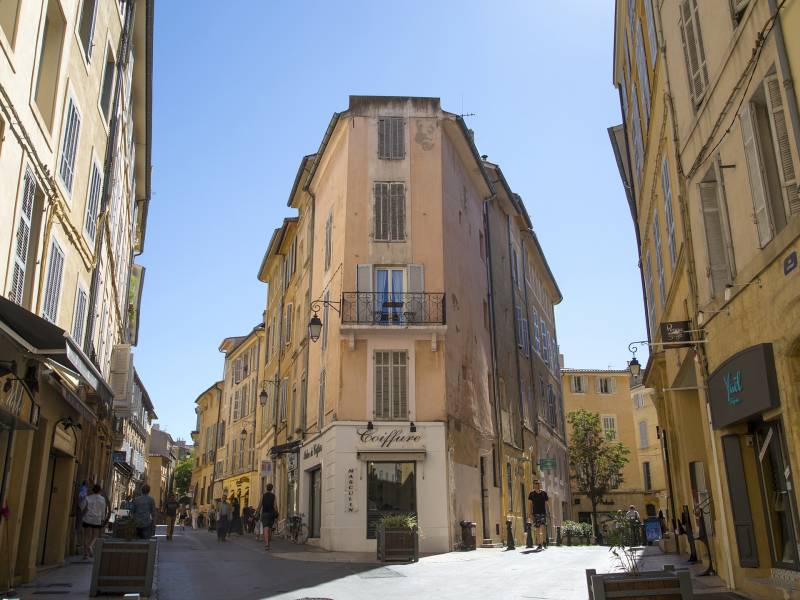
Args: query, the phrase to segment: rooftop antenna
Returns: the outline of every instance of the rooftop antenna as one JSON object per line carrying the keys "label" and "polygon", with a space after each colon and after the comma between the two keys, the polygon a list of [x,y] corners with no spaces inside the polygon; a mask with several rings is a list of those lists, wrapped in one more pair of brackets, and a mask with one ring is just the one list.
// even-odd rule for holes
{"label": "rooftop antenna", "polygon": [[476,116],[476,114],[474,113],[464,113],[464,112],[463,92],[461,95],[461,111],[459,115],[462,118],[470,116]]}

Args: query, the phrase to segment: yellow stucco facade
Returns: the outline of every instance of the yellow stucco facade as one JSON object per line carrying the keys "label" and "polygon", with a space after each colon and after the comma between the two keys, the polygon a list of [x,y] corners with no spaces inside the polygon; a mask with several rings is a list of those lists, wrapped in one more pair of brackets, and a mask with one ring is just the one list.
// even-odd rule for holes
{"label": "yellow stucco facade", "polygon": [[217,449],[223,438],[222,426],[217,424],[221,421],[221,402],[223,391],[223,381],[218,381],[199,395],[195,401],[197,418],[197,424],[192,434],[192,438],[194,445],[194,459],[190,489],[192,493],[193,503],[196,509],[206,513],[213,504],[214,498],[213,493],[214,489]]}

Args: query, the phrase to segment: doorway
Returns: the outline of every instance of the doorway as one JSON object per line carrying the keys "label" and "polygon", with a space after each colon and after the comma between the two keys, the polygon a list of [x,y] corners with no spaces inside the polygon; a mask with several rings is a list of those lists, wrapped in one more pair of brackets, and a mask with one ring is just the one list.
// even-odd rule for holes
{"label": "doorway", "polygon": [[795,570],[799,569],[798,560],[796,526],[797,521],[795,504],[791,481],[792,475],[786,455],[784,435],[779,420],[758,425],[755,432],[758,467],[769,537],[772,562],[775,567]]}
{"label": "doorway", "polygon": [[309,508],[309,537],[314,538],[320,538],[321,518],[321,497],[322,493],[321,489],[321,468],[317,468],[309,472],[310,481]]}
{"label": "doorway", "polygon": [[403,308],[403,296],[404,288],[405,270],[401,268],[376,268],[375,273],[376,280],[377,302],[376,309],[379,313],[379,322],[397,322],[402,320]]}
{"label": "doorway", "polygon": [[480,477],[481,499],[481,510],[482,524],[483,540],[490,539],[487,515],[488,489],[486,486],[486,456],[480,456]]}

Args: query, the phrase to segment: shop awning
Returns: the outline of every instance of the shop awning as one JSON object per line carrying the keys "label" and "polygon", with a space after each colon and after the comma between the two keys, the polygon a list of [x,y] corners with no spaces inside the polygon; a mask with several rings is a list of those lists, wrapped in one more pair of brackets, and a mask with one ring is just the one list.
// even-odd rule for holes
{"label": "shop awning", "polygon": [[44,365],[52,371],[52,375],[61,385],[63,389],[63,397],[76,411],[89,421],[95,421],[97,418],[94,412],[79,398],[78,387],[81,381],[78,374],[52,359],[47,358],[43,360]]}
{"label": "shop awning", "polygon": [[101,374],[84,353],[65,331],[6,298],[0,297],[0,331],[29,353],[44,360],[48,358],[75,372],[102,400],[110,406],[113,398],[113,393]]}
{"label": "shop awning", "polygon": [[388,450],[380,450],[358,451],[357,454],[359,460],[369,462],[396,462],[423,461],[426,457],[426,451],[423,449],[390,449]]}
{"label": "shop awning", "polygon": [[295,440],[295,441],[279,445],[273,446],[270,450],[271,456],[275,457],[287,453],[298,452],[301,445],[301,440]]}

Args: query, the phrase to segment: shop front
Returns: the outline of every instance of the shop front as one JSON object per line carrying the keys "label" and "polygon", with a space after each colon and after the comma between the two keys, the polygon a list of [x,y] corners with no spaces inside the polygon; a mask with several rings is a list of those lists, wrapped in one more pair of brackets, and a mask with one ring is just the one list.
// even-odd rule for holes
{"label": "shop front", "polygon": [[721,443],[730,498],[734,538],[738,550],[739,566],[746,568],[764,568],[792,572],[800,570],[798,558],[798,524],[796,496],[793,486],[793,471],[788,455],[786,434],[782,412],[772,344],[761,344],[746,349],[729,358],[709,376],[709,396],[713,428],[721,432]]}
{"label": "shop front", "polygon": [[[225,479],[223,482],[223,494],[227,497],[230,502],[237,498],[241,508],[243,508],[249,505],[255,507],[259,499],[256,497],[258,480],[255,472],[249,472]],[[251,494],[251,484],[253,487],[253,494]]]}
{"label": "shop front", "polygon": [[299,487],[299,507],[308,525],[310,538],[316,539],[322,547],[331,550],[371,552],[376,550],[376,527],[382,516],[395,514],[415,514],[420,530],[420,551],[425,552],[442,552],[450,550],[449,497],[444,423],[410,423],[377,422],[370,424],[359,422],[333,422],[320,435],[306,441],[300,450]]}

